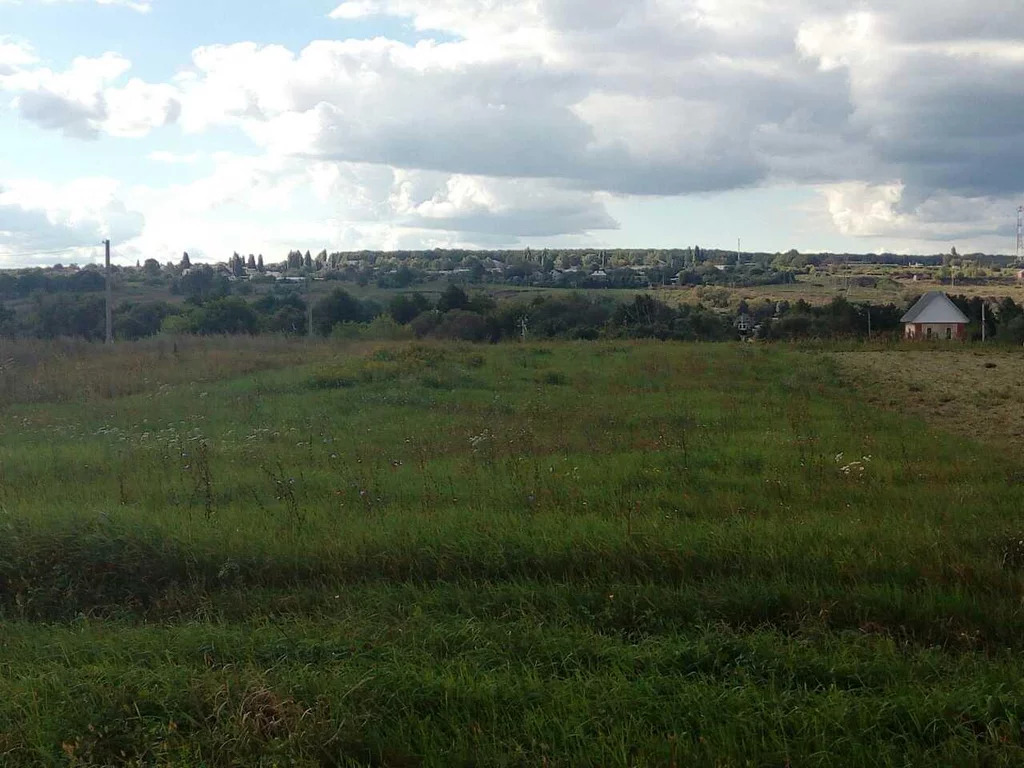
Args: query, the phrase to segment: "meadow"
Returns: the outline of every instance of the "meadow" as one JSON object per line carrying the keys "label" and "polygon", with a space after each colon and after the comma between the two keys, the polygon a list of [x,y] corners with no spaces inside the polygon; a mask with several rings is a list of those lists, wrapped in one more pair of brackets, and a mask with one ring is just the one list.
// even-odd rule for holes
{"label": "meadow", "polygon": [[847,360],[822,347],[602,342],[485,345],[307,342],[260,339],[153,340],[107,348],[82,344],[9,344],[0,364],[0,766],[632,766],[1019,765],[1024,759],[1024,522],[1024,467],[1014,454],[872,394]]}

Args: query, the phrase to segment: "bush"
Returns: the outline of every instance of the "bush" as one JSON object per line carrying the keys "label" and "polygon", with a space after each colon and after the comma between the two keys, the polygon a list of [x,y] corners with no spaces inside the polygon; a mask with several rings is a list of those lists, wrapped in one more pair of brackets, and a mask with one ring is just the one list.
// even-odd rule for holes
{"label": "bush", "polygon": [[209,302],[194,311],[193,326],[194,332],[203,335],[234,334],[255,334],[259,329],[259,317],[251,305],[239,298],[225,298]]}
{"label": "bush", "polygon": [[488,340],[491,335],[487,319],[482,315],[469,311],[456,309],[445,313],[433,332],[434,336],[444,339],[478,342]]}
{"label": "bush", "polygon": [[363,304],[343,289],[335,289],[326,297],[320,300],[314,307],[314,326],[318,333],[323,336],[329,335],[336,324],[350,322],[359,323],[369,320],[369,316]]}
{"label": "bush", "polygon": [[409,325],[414,334],[418,338],[423,338],[431,334],[438,325],[440,321],[440,312],[432,310],[423,312],[411,321]]}

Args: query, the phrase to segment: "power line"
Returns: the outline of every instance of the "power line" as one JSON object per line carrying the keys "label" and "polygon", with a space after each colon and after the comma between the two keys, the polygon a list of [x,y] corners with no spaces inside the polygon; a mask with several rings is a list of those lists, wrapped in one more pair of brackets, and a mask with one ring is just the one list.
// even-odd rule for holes
{"label": "power line", "polygon": [[82,245],[50,250],[44,250],[25,252],[12,252],[4,255],[8,257],[22,258],[49,255],[55,255],[63,253],[70,253],[76,251],[98,247],[91,244],[89,245]]}

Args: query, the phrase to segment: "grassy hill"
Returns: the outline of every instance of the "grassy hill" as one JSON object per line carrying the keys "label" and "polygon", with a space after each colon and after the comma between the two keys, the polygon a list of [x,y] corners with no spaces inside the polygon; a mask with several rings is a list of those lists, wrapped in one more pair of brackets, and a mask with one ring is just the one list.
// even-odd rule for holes
{"label": "grassy hill", "polygon": [[827,351],[722,344],[596,343],[492,346],[291,344],[270,339],[149,341],[112,350],[86,345],[8,345],[3,350],[0,456],[0,765],[612,766],[715,765],[1018,765],[1023,758],[1024,668],[1022,465],[1015,457],[866,401]]}

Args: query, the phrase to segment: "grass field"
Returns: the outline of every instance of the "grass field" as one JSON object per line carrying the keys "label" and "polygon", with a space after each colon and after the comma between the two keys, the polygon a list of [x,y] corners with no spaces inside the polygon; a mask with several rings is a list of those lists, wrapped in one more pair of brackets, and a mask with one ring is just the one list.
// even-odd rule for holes
{"label": "grass field", "polygon": [[[749,302],[766,300],[770,302],[803,300],[813,305],[823,305],[838,297],[843,297],[852,302],[880,305],[893,304],[899,307],[908,306],[916,298],[928,291],[942,291],[952,295],[977,296],[996,302],[1008,296],[1019,303],[1024,301],[1024,282],[1012,282],[1008,279],[968,285],[935,279],[913,280],[888,276],[885,270],[868,265],[838,272],[796,276],[796,283],[747,287],[681,287],[658,288],[653,291],[662,300],[677,304],[709,303],[708,294],[723,294],[733,309],[742,300]],[[879,279],[876,286],[859,286],[855,280],[860,277],[873,277]]]}
{"label": "grass field", "polygon": [[1014,456],[899,408],[879,408],[863,375],[829,351],[745,345],[636,344],[285,346],[278,340],[209,340],[173,348],[163,339],[137,346],[6,349],[0,447],[0,765],[357,766],[1020,765],[1024,759],[1024,520],[1024,465]]}
{"label": "grass field", "polygon": [[957,345],[952,348],[940,344],[933,347],[922,345],[910,350],[877,349],[835,353],[834,358],[857,389],[869,402],[888,408],[907,411],[941,428],[999,448],[1018,449],[1024,442],[1024,354],[1020,349],[1001,345]]}

